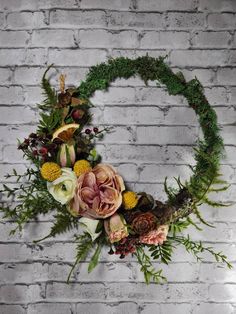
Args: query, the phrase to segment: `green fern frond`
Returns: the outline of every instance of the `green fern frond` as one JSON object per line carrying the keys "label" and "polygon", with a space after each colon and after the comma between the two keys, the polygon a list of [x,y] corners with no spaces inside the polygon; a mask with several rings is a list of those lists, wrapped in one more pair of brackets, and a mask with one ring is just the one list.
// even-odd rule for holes
{"label": "green fern frond", "polygon": [[171,242],[167,241],[166,241],[161,245],[152,245],[149,249],[149,250],[151,253],[151,257],[155,260],[159,260],[165,264],[168,265],[171,260],[171,258],[173,250],[173,246]]}
{"label": "green fern frond", "polygon": [[40,105],[39,106],[40,109],[44,111],[50,111],[57,102],[57,94],[54,88],[52,88],[50,84],[48,79],[46,79],[46,75],[53,65],[52,63],[46,70],[43,75],[41,83],[41,86],[43,90],[43,96],[46,98],[42,101],[44,102]]}
{"label": "green fern frond", "polygon": [[[89,252],[93,247],[94,246],[94,242],[92,241],[91,236],[87,233],[85,233],[77,237],[75,242],[77,243],[76,252],[76,258],[75,262],[72,267],[69,274],[67,279],[67,283],[69,283],[72,273],[76,266],[80,261],[85,260]],[[95,258],[97,258],[98,252],[96,256]]]}

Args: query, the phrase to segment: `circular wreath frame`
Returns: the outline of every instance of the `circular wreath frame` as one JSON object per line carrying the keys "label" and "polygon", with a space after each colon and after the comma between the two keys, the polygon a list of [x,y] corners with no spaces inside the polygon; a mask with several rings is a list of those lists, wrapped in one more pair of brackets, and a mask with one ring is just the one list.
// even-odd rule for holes
{"label": "circular wreath frame", "polygon": [[165,190],[170,198],[166,204],[156,201],[157,205],[153,211],[159,220],[160,224],[175,222],[180,218],[187,216],[194,211],[199,217],[200,215],[197,209],[197,205],[204,203],[214,206],[221,205],[208,199],[207,194],[213,184],[220,183],[218,179],[219,175],[220,160],[224,149],[223,141],[219,133],[220,129],[217,123],[217,116],[214,109],[210,105],[203,92],[203,87],[196,77],[187,83],[182,72],[174,73],[164,61],[164,57],[155,58],[148,56],[145,56],[132,59],[122,57],[114,59],[110,59],[107,63],[102,63],[91,68],[86,78],[77,89],[80,98],[88,99],[94,94],[96,90],[108,90],[110,83],[119,78],[127,79],[133,76],[140,76],[146,85],[149,80],[158,82],[166,86],[167,92],[171,95],[181,95],[185,97],[189,105],[195,112],[198,118],[203,134],[203,140],[198,139],[198,144],[195,150],[195,155],[196,165],[192,168],[193,174],[188,182],[182,185],[179,179],[178,182],[180,188],[179,192],[173,195],[169,192],[165,181]]}

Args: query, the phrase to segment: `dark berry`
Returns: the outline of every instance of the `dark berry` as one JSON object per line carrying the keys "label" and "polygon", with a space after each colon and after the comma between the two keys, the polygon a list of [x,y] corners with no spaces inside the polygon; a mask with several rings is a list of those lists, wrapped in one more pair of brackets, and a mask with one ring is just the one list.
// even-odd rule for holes
{"label": "dark berry", "polygon": [[29,148],[27,147],[29,146],[24,143],[23,143],[19,145],[18,148],[19,150],[23,150]]}
{"label": "dark berry", "polygon": [[46,155],[48,153],[48,149],[46,147],[42,147],[39,151],[40,154],[42,155]]}
{"label": "dark berry", "polygon": [[90,129],[86,129],[85,132],[86,134],[90,134],[91,132],[91,130]]}
{"label": "dark berry", "polygon": [[93,128],[94,133],[98,133],[99,129],[96,127]]}
{"label": "dark berry", "polygon": [[47,134],[46,137],[49,141],[50,140],[52,139],[52,135],[51,134]]}
{"label": "dark berry", "polygon": [[73,111],[71,115],[74,120],[76,121],[82,118],[84,114],[84,111],[79,109],[77,109]]}
{"label": "dark berry", "polygon": [[108,253],[109,255],[113,255],[114,253],[113,249],[111,248],[109,252]]}
{"label": "dark berry", "polygon": [[52,152],[56,150],[57,150],[57,144],[53,143],[49,145],[47,146],[49,147],[47,147],[50,152]]}
{"label": "dark berry", "polygon": [[29,138],[37,138],[37,134],[33,133],[32,132],[29,136]]}
{"label": "dark berry", "polygon": [[61,139],[57,138],[56,137],[53,141],[53,143],[58,144],[56,145],[61,145],[63,142]]}

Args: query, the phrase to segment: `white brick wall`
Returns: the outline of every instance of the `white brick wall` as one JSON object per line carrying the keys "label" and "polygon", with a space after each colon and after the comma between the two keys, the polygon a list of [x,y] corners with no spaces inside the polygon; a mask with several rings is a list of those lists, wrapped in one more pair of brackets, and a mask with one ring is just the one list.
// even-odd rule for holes
{"label": "white brick wall", "polygon": [[[168,62],[176,71],[181,68],[188,80],[197,76],[204,85],[206,96],[217,111],[226,145],[226,158],[223,162],[222,170],[226,179],[233,184],[230,190],[220,195],[222,201],[235,201],[236,189],[236,69],[235,0],[38,0],[0,0],[0,155],[1,176],[12,168],[22,169],[24,161],[16,147],[16,138],[22,138],[35,128],[37,113],[35,105],[41,98],[39,84],[42,73],[48,64],[53,63],[57,66],[51,80],[55,84],[59,72],[66,72],[68,83],[77,85],[85,77],[88,67],[112,57],[122,56],[135,57],[148,53],[152,56],[169,55]],[[206,262],[200,265],[182,249],[176,251],[170,267],[163,267],[169,280],[168,284],[146,286],[133,258],[122,261],[102,251],[102,262],[89,277],[86,272],[86,261],[77,271],[74,284],[68,285],[64,282],[74,257],[74,247],[70,233],[34,246],[31,241],[47,233],[52,217],[41,217],[41,224],[30,223],[22,234],[11,237],[7,236],[12,225],[0,223],[0,314],[7,314],[97,314],[132,313],[147,314],[154,313],[231,314],[236,313],[236,271],[219,267],[206,254]],[[171,97],[152,83],[147,88],[139,78],[133,78],[128,81],[117,79],[107,93],[97,92],[93,99],[97,107],[94,111],[96,124],[113,124],[117,126],[114,133],[109,134],[98,146],[106,162],[114,164],[131,186],[137,190],[146,190],[163,200],[165,197],[162,184],[164,177],[180,175],[186,179],[189,174],[187,163],[193,163],[193,153],[191,147],[200,132],[196,118],[181,97]],[[193,237],[210,243],[227,254],[232,263],[236,263],[236,221],[235,206],[222,209],[214,209],[203,206],[203,217],[216,224],[216,229],[205,229],[202,234],[192,231]]]}

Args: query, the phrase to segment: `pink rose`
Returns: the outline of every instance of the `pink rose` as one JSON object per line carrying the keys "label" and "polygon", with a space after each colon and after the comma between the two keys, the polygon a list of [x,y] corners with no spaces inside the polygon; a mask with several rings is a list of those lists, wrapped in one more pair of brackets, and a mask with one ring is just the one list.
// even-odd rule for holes
{"label": "pink rose", "polygon": [[78,179],[78,183],[76,193],[73,201],[71,202],[70,207],[79,215],[90,218],[106,218],[114,214],[121,205],[122,201],[122,193],[125,188],[123,180],[121,176],[117,174],[116,170],[112,166],[104,164],[99,164],[91,170],[91,171],[81,175]]}
{"label": "pink rose", "polygon": [[128,236],[128,232],[125,221],[122,215],[116,213],[113,215],[108,219],[104,221],[104,227],[107,234],[111,243],[117,242],[124,238]]}
{"label": "pink rose", "polygon": [[162,245],[165,240],[166,242],[168,231],[168,225],[161,225],[156,229],[151,231],[144,235],[141,235],[139,238],[140,242],[146,244],[156,245],[160,244]]}

